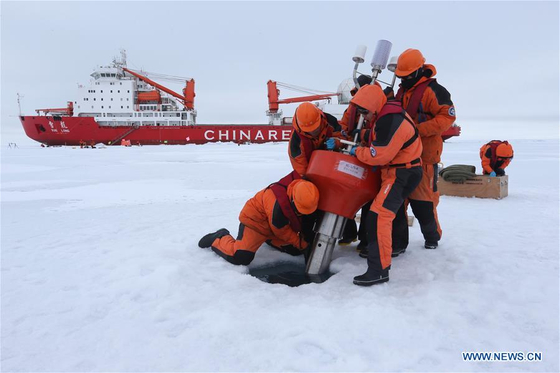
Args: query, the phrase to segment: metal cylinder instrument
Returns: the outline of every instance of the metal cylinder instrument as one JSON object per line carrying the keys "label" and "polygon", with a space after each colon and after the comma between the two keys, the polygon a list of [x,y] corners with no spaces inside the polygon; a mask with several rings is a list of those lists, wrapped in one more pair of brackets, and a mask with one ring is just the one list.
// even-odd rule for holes
{"label": "metal cylinder instrument", "polygon": [[[328,270],[337,240],[341,238],[347,219],[353,219],[357,211],[368,201],[373,199],[380,189],[380,175],[379,170],[375,171],[348,154],[357,139],[357,134],[353,142],[341,140],[348,147],[341,153],[318,150],[313,152],[309,164],[306,176],[317,186],[320,192],[319,210],[323,211],[323,215],[316,224],[314,229],[316,234],[312,246],[306,269],[307,276],[319,276]],[[377,78],[378,74],[386,67],[392,45],[388,40],[379,40],[371,63],[373,83]],[[359,88],[356,77],[358,65],[364,61],[366,48],[359,45],[353,59],[355,63],[353,78],[357,88]],[[361,114],[358,121],[357,129],[361,129],[365,119]]]}
{"label": "metal cylinder instrument", "polygon": [[307,264],[306,271],[307,275],[319,275],[327,271],[329,267],[332,258],[332,254],[337,241],[342,235],[346,221],[345,217],[328,212],[324,212],[324,213],[318,222],[315,229],[316,233],[313,245],[313,249]]}

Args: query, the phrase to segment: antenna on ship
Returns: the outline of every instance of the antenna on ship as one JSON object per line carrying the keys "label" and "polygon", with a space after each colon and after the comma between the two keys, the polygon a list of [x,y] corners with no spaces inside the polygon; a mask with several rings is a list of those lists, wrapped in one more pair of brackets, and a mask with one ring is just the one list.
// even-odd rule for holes
{"label": "antenna on ship", "polygon": [[19,111],[19,115],[20,117],[22,116],[21,105],[20,99],[24,97],[25,96],[23,96],[18,93],[17,94],[17,99]]}
{"label": "antenna on ship", "polygon": [[120,51],[121,55],[121,62],[122,66],[127,66],[126,55],[126,51],[125,49],[121,49]]}

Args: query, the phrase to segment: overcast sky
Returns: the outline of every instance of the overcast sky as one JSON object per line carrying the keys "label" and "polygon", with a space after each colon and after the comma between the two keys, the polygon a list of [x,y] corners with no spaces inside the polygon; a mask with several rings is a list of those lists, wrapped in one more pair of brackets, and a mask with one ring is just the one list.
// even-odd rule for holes
{"label": "overcast sky", "polygon": [[[193,77],[197,83],[195,105],[198,112],[198,123],[265,123],[267,106],[266,82],[270,79],[325,91],[335,91],[341,81],[351,76],[353,65],[351,59],[358,43],[368,45],[367,62],[371,59],[378,38],[393,42],[392,55],[397,55],[407,48],[417,48],[423,52],[428,62],[436,65],[438,81],[450,91],[457,110],[458,122],[463,118],[559,118],[559,2],[551,2],[122,2],[1,2],[1,48],[2,128],[19,126],[16,93],[24,95],[22,106],[23,114],[33,114],[36,108],[63,107],[67,101],[76,99],[77,83],[88,84],[95,65],[108,64],[121,48],[127,49],[129,67],[167,74]],[[282,90],[281,99],[299,94]],[[362,65],[361,71],[369,72],[368,64]],[[390,81],[389,73],[385,72],[381,77]]]}

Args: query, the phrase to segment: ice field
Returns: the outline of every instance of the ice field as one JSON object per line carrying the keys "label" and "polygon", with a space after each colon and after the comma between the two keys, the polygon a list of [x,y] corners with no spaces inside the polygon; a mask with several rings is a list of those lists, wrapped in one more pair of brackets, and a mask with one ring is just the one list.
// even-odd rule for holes
{"label": "ice field", "polygon": [[[516,155],[509,169],[509,196],[502,200],[442,197],[438,211],[444,234],[438,250],[425,250],[417,221],[412,228],[408,252],[394,259],[389,283],[369,288],[354,286],[351,279],[365,271],[367,262],[358,256],[354,246],[335,248],[331,270],[337,273],[324,283],[294,287],[265,283],[249,275],[246,267],[234,267],[209,250],[197,248],[199,237],[222,226],[237,232],[239,211],[250,196],[290,172],[286,143],[255,145],[216,144],[177,146],[112,147],[99,149],[47,148],[11,133],[2,137],[1,170],[1,294],[2,370],[7,371],[472,371],[559,371],[559,160],[558,121],[526,127],[503,122],[499,131],[488,123],[463,124],[463,136],[445,142],[443,164],[474,164],[480,172],[479,148],[484,142],[501,137],[512,142]],[[542,352],[542,362],[464,362],[462,352]],[[250,267],[271,265],[304,259],[280,253],[263,245]],[[17,142],[18,148],[8,148],[7,142]]]}

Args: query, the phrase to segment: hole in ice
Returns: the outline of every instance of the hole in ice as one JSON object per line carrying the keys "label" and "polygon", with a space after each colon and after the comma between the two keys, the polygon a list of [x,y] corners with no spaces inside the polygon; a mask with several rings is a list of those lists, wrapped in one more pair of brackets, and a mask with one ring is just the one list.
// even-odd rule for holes
{"label": "hole in ice", "polygon": [[295,287],[306,284],[315,283],[320,283],[324,282],[334,274],[328,271],[323,274],[315,276],[310,276],[305,273],[305,263],[301,262],[296,263],[292,262],[282,262],[275,265],[270,265],[255,267],[249,267],[249,274],[264,282],[275,284],[283,284],[291,287]]}

